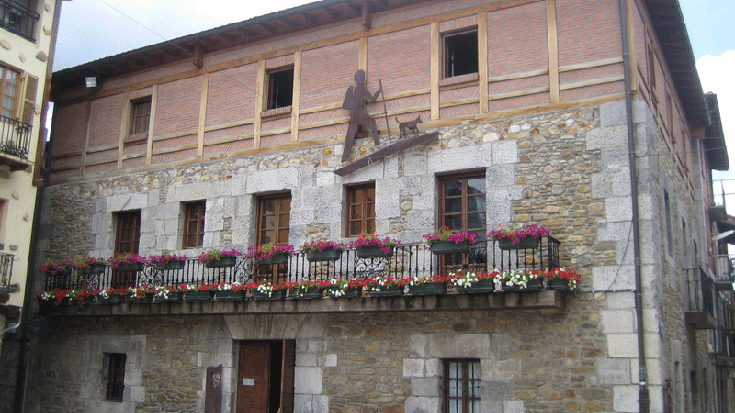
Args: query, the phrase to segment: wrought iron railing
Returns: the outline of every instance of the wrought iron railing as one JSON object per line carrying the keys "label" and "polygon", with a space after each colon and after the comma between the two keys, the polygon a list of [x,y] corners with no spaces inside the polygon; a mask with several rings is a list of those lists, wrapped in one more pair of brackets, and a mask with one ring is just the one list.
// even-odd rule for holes
{"label": "wrought iron railing", "polygon": [[13,265],[15,257],[13,254],[0,253],[0,293],[6,293],[10,292],[10,288],[13,269]]}
{"label": "wrought iron railing", "polygon": [[17,157],[23,159],[28,159],[30,143],[30,139],[31,125],[19,121],[5,116],[0,115],[0,154],[5,154]]}
{"label": "wrought iron railing", "polygon": [[445,275],[463,269],[478,272],[495,269],[502,270],[518,269],[529,270],[559,268],[559,241],[546,235],[535,248],[501,250],[494,241],[476,243],[469,253],[458,253],[440,256],[434,254],[423,244],[397,246],[391,257],[375,258],[358,258],[354,249],[347,249],[338,260],[309,262],[303,254],[297,252],[290,256],[287,264],[263,264],[252,258],[238,257],[234,267],[220,268],[208,268],[194,259],[187,260],[183,270],[164,270],[145,265],[142,270],[134,272],[123,272],[108,267],[102,273],[92,273],[78,270],[66,275],[47,277],[45,289],[75,289],[79,288],[100,289],[140,286],[168,286],[177,287],[182,284],[243,283],[262,280],[281,281],[344,279],[365,279],[373,277],[390,277],[397,278],[420,276]]}
{"label": "wrought iron railing", "polygon": [[714,281],[700,268],[694,269],[687,269],[687,291],[688,311],[706,312],[714,317],[714,302],[715,288]]}
{"label": "wrought iron railing", "polygon": [[735,358],[735,330],[720,327],[712,332],[714,336],[712,342],[714,355],[722,357]]}
{"label": "wrought iron railing", "polygon": [[35,35],[36,24],[40,19],[39,13],[31,11],[19,4],[8,0],[0,0],[0,26],[9,32],[14,33],[31,41],[35,42]]}

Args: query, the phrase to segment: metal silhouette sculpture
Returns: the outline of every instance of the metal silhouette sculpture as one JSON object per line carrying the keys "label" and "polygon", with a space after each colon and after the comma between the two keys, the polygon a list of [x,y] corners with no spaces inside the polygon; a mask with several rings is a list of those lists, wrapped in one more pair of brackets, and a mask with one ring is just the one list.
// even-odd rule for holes
{"label": "metal silhouette sculpture", "polygon": [[358,125],[370,130],[374,141],[374,145],[379,145],[379,134],[377,125],[375,119],[366,111],[366,103],[376,101],[378,97],[383,91],[381,83],[379,90],[372,94],[368,91],[366,84],[366,75],[365,71],[360,69],[355,72],[354,78],[356,85],[350,86],[346,92],[342,107],[350,112],[350,116],[342,160],[344,162],[348,159],[356,136]]}

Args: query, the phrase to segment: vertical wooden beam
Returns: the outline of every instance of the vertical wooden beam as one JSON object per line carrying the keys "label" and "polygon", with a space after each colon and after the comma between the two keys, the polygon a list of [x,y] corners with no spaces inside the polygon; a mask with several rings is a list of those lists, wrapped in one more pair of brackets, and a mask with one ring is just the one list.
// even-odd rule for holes
{"label": "vertical wooden beam", "polygon": [[628,15],[628,36],[629,68],[631,90],[636,91],[639,89],[639,80],[638,71],[634,69],[638,66],[636,54],[634,33],[633,24],[634,14],[633,7],[639,8],[637,4],[629,1],[627,9]]}
{"label": "vertical wooden beam", "polygon": [[294,71],[293,75],[294,79],[291,115],[291,141],[294,142],[299,140],[299,123],[300,101],[301,58],[301,51],[296,51],[294,55]]}
{"label": "vertical wooden beam", "polygon": [[155,131],[154,129],[155,125],[155,120],[157,109],[157,98],[159,85],[155,84],[152,88],[151,99],[151,109],[149,122],[148,129],[148,135],[146,153],[146,165],[150,165],[152,162],[152,156],[153,138]]}
{"label": "vertical wooden beam", "polygon": [[362,7],[362,23],[365,28],[369,30],[372,26],[372,17],[370,7],[370,5],[367,0],[363,0],[361,7]]}
{"label": "vertical wooden beam", "polygon": [[194,48],[193,65],[198,68],[202,68],[203,66],[203,47],[200,43],[196,43]]}
{"label": "vertical wooden beam", "polygon": [[359,56],[358,59],[359,68],[367,73],[368,46],[368,37],[365,36],[360,38]]}
{"label": "vertical wooden beam", "polygon": [[130,91],[125,91],[122,96],[124,108],[123,106],[123,110],[119,134],[118,161],[117,167],[118,169],[122,168],[122,164],[124,149],[124,140],[129,133],[130,129],[130,112],[131,108],[130,97]]}
{"label": "vertical wooden beam", "polygon": [[431,22],[431,48],[430,52],[431,64],[430,74],[431,78],[431,120],[439,120],[439,91],[440,69],[440,39],[439,26],[438,22]]}
{"label": "vertical wooden beam", "polygon": [[85,133],[84,144],[83,149],[81,153],[81,164],[80,171],[82,176],[85,174],[87,149],[89,144],[90,133],[91,125],[91,112],[92,100],[88,100],[86,103],[85,122]]}
{"label": "vertical wooden beam", "polygon": [[261,113],[263,110],[266,99],[264,95],[264,86],[266,73],[265,66],[265,60],[260,60],[258,63],[256,83],[256,89],[254,117],[254,148],[260,147],[261,129]]}
{"label": "vertical wooden beam", "polygon": [[197,135],[197,156],[203,156],[204,137],[205,131],[206,120],[208,100],[208,94],[209,72],[203,74],[202,80],[200,101],[199,118],[198,128]]}
{"label": "vertical wooden beam", "polygon": [[488,113],[488,78],[489,74],[488,59],[488,42],[487,19],[487,12],[482,11],[478,15],[478,53],[479,87],[480,113]]}
{"label": "vertical wooden beam", "polygon": [[548,37],[549,67],[549,77],[550,99],[550,103],[558,103],[560,99],[559,68],[559,61],[558,44],[557,27],[556,4],[556,0],[547,0],[547,19]]}

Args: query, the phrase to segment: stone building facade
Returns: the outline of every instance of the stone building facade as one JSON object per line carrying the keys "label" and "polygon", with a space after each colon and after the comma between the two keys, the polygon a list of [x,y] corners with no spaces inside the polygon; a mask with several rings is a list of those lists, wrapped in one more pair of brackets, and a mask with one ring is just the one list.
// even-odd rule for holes
{"label": "stone building facade", "polygon": [[[447,223],[445,188],[449,178],[483,187],[483,231],[511,222],[542,224],[559,243],[559,265],[577,270],[583,277],[574,293],[552,291],[463,294],[453,290],[438,296],[332,298],[61,306],[40,310],[46,327],[36,338],[32,382],[34,411],[257,411],[250,357],[263,353],[269,364],[271,410],[302,412],[447,412],[452,365],[470,366],[478,393],[457,411],[510,412],[598,411],[603,412],[729,411],[732,374],[725,360],[709,353],[716,337],[689,318],[692,286],[703,282],[691,273],[714,278],[710,219],[705,212],[711,201],[711,169],[726,167],[727,152],[707,150],[704,138],[713,138],[707,105],[691,61],[675,59],[669,44],[687,33],[669,29],[650,7],[664,7],[665,18],[682,19],[677,4],[629,1],[622,20],[617,1],[367,1],[359,5],[337,0],[316,3],[175,40],[179,54],[164,43],[62,71],[54,77],[56,108],[39,252],[45,258],[106,257],[120,251],[121,223],[132,213],[138,221],[137,252],[148,256],[171,250],[192,257],[214,248],[245,250],[262,242],[263,200],[286,199],[287,243],[298,246],[319,237],[347,243],[355,238],[348,226],[350,195],[369,187],[374,192],[374,230],[400,240],[411,254],[388,259],[388,272],[406,276],[445,265],[421,247],[422,236]],[[380,127],[380,144],[361,131],[343,163],[349,118],[342,101],[357,69],[367,72],[369,93],[382,89],[382,99],[366,106]],[[189,204],[199,204],[205,213],[200,242],[186,248]],[[124,390],[119,399],[110,398],[111,359],[124,354]],[[101,87],[91,92],[74,83],[92,71],[104,78]],[[399,136],[398,122],[421,117],[418,133]],[[309,273],[293,258],[285,272],[294,280]],[[467,43],[478,52],[468,62],[452,51]],[[485,269],[510,264],[497,260],[488,242]],[[434,134],[435,139],[390,150],[415,136]],[[280,103],[281,75],[290,80],[289,98]],[[246,266],[239,281],[250,281],[257,271]],[[717,301],[724,310],[728,293],[714,292]],[[357,272],[358,260],[347,262],[347,272]],[[155,272],[137,272],[136,284]],[[525,255],[525,265],[546,258]],[[447,69],[458,61],[459,75]]]}

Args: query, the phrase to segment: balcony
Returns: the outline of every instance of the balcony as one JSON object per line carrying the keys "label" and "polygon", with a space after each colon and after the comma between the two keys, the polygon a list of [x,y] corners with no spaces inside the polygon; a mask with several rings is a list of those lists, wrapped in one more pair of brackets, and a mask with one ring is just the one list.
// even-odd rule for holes
{"label": "balcony", "polygon": [[0,26],[4,29],[10,32],[18,35],[32,42],[36,42],[34,36],[37,22],[40,20],[40,15],[15,2],[7,0],[0,0]]}
{"label": "balcony", "polygon": [[13,316],[17,311],[17,307],[7,306],[5,304],[10,298],[12,273],[15,256],[11,254],[0,253],[0,314]]}
{"label": "balcony", "polygon": [[[180,270],[162,270],[148,265],[138,271],[125,273],[109,268],[100,273],[73,272],[67,275],[47,278],[46,291],[77,289],[97,290],[138,286],[177,287],[182,284],[197,285],[220,283],[235,283],[246,284],[253,281],[288,281],[341,279],[346,280],[362,280],[378,277],[404,278],[443,275],[462,269],[484,273],[488,268],[502,270],[519,269],[525,271],[559,268],[559,240],[545,236],[536,248],[500,250],[493,241],[477,243],[469,253],[438,256],[421,244],[398,246],[391,257],[359,258],[354,250],[348,249],[335,261],[308,262],[301,253],[293,253],[286,264],[262,264],[251,258],[238,257],[233,267],[219,268],[208,268],[194,259],[188,259]],[[238,313],[414,311],[486,310],[516,308],[562,310],[564,306],[563,293],[555,290],[508,292],[497,294],[487,290],[485,294],[460,294],[451,288],[447,293],[434,296],[406,296],[372,299],[367,297],[309,300],[288,299],[277,301],[260,301],[244,300],[236,302],[169,303],[106,305],[53,306],[45,308],[46,314],[83,315],[121,315],[186,314],[192,312]]]}
{"label": "balcony", "polygon": [[712,329],[716,328],[715,312],[714,306],[715,288],[715,282],[700,268],[694,269],[687,269],[687,287],[686,296],[688,305],[685,311],[685,322],[692,325],[696,329]]}
{"label": "balcony", "polygon": [[31,130],[31,125],[0,115],[0,165],[7,165],[11,171],[29,169],[33,164],[28,158],[29,154]]}
{"label": "balcony", "polygon": [[716,267],[715,284],[718,291],[729,291],[734,290],[735,282],[735,258],[727,255],[721,255],[716,257]]}

